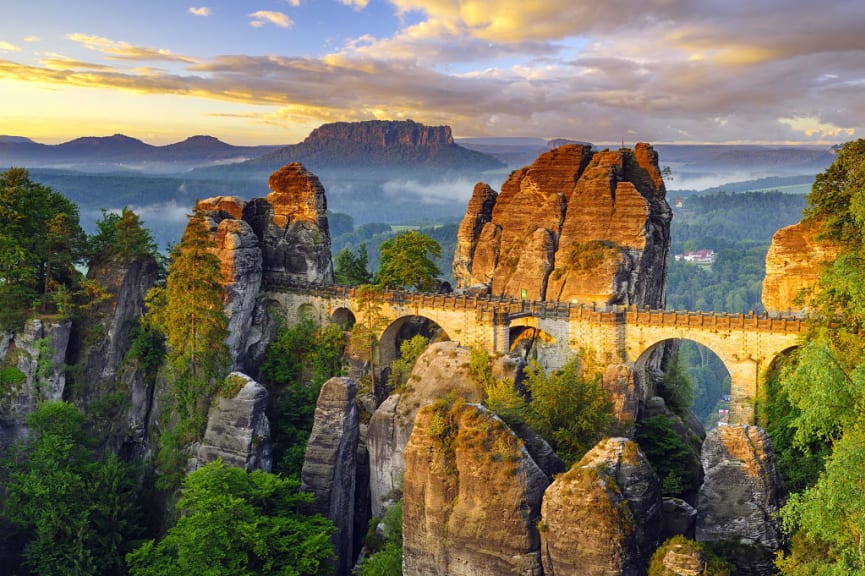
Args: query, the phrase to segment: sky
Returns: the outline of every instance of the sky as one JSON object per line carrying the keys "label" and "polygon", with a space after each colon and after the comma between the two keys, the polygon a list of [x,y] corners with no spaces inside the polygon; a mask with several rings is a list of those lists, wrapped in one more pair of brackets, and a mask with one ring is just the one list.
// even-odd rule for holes
{"label": "sky", "polygon": [[295,143],[324,122],[409,118],[429,125],[451,125],[455,137],[562,137],[595,142],[710,143],[838,143],[865,135],[865,2],[857,0],[268,0],[0,0],[0,134],[24,136],[46,143],[123,133],[157,145],[207,133],[235,145]]}

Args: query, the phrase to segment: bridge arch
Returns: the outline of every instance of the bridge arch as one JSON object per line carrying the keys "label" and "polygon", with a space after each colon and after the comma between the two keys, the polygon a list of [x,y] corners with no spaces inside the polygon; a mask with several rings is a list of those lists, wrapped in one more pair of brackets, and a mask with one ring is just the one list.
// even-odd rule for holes
{"label": "bridge arch", "polygon": [[389,366],[392,362],[400,357],[400,345],[405,341],[419,334],[431,340],[450,340],[449,336],[442,326],[433,320],[424,316],[414,315],[406,315],[397,318],[387,326],[379,338],[379,365],[383,367]]}
{"label": "bridge arch", "polygon": [[349,330],[355,325],[357,320],[355,314],[350,308],[344,307],[340,307],[332,312],[330,319],[331,323],[336,324],[343,328],[345,330]]}

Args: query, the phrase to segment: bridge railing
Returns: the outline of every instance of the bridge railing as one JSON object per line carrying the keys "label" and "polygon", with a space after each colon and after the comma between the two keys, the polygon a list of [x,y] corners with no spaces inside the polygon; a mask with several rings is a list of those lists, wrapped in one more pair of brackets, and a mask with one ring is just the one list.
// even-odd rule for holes
{"label": "bridge railing", "polygon": [[[584,318],[591,315],[598,322],[625,322],[629,324],[728,330],[746,330],[797,333],[804,332],[806,325],[803,316],[788,314],[740,314],[736,313],[663,310],[591,303],[521,300],[512,296],[498,295],[459,295],[447,293],[428,293],[404,290],[384,290],[383,301],[394,306],[442,309],[447,310],[477,310],[505,315],[510,319],[529,317],[548,319]],[[271,279],[262,285],[263,290],[295,292],[319,297],[352,299],[356,296],[356,288],[349,286]]]}

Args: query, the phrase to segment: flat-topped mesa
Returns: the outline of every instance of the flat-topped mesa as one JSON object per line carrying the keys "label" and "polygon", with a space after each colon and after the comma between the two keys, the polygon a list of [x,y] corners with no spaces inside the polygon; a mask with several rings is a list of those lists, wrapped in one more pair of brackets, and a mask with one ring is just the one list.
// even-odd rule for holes
{"label": "flat-topped mesa", "polygon": [[814,287],[823,270],[823,265],[834,260],[838,253],[838,247],[825,240],[818,239],[820,228],[819,223],[805,220],[798,223],[781,229],[776,232],[766,256],[766,274],[763,281],[762,292],[762,303],[767,310],[784,312],[803,310],[808,303],[797,298]]}
{"label": "flat-topped mesa", "polygon": [[669,248],[671,211],[667,203],[656,152],[649,144],[638,143],[633,150],[623,148],[615,151],[593,152],[590,144],[565,145],[540,155],[532,165],[513,172],[498,195],[484,183],[476,186],[460,228],[453,266],[457,288],[472,287],[492,293],[532,299],[628,304],[661,308],[664,302],[664,285]]}
{"label": "flat-topped mesa", "polygon": [[334,139],[373,144],[383,147],[399,144],[414,146],[445,145],[450,145],[454,144],[450,126],[428,126],[412,121],[402,121],[337,122],[323,125],[311,132],[304,142],[308,144],[313,144],[319,141],[329,141]]}

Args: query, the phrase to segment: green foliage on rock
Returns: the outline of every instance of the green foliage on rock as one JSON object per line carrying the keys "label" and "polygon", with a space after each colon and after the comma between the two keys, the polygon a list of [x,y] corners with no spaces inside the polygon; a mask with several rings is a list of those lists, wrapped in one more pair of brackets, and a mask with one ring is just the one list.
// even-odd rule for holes
{"label": "green foliage on rock", "polygon": [[313,425],[316,403],[321,387],[329,378],[341,375],[344,370],[343,360],[346,341],[345,333],[336,325],[317,327],[307,320],[281,330],[276,338],[267,348],[261,371],[264,380],[275,400],[276,411],[275,418],[271,418],[271,434],[274,445],[274,470],[284,475],[299,478],[305,454],[306,446]]}
{"label": "green foliage on rock", "polygon": [[865,342],[861,335],[865,326],[865,150],[865,139],[846,144],[831,167],[817,177],[809,199],[808,218],[821,230],[822,236],[840,247],[840,254],[823,272],[810,306],[816,313],[810,320],[805,342],[781,374],[780,389],[793,410],[785,432],[792,437],[793,446],[805,450],[817,443],[832,446],[815,483],[790,496],[782,512],[785,528],[791,536],[792,548],[776,563],[783,573],[797,576],[807,574],[865,574],[865,479],[861,473],[865,466]]}
{"label": "green foliage on rock", "polygon": [[432,257],[441,257],[441,248],[438,242],[427,235],[414,231],[406,231],[382,243],[380,250],[381,258],[381,264],[376,277],[376,283],[389,288],[414,288],[420,291],[431,291],[435,285],[435,280],[440,272]]}
{"label": "green foliage on rock", "polygon": [[74,266],[80,263],[84,254],[85,236],[79,224],[79,215],[77,206],[50,188],[32,181],[28,172],[20,168],[12,168],[0,174],[0,329],[18,331],[30,312],[37,309],[43,312],[49,312],[55,296],[60,291],[60,299],[74,289],[81,276]]}
{"label": "green foliage on rock", "polygon": [[159,542],[150,540],[126,557],[132,576],[187,576],[193,574],[207,574],[212,576],[277,575],[316,576],[331,573],[333,552],[330,536],[334,531],[333,523],[318,515],[311,516],[303,513],[314,496],[300,491],[299,481],[259,471],[249,473],[240,469],[227,467],[217,460],[184,478],[181,498],[176,505],[182,516]]}
{"label": "green foliage on rock", "polygon": [[381,521],[384,528],[384,538],[379,538],[374,534],[379,520],[374,517],[370,522],[370,533],[367,537],[366,544],[369,555],[360,564],[354,573],[360,576],[402,576],[402,554],[403,536],[402,532],[403,504],[400,500],[394,505],[387,509]]}
{"label": "green foliage on rock", "polygon": [[693,489],[695,483],[699,482],[699,477],[691,468],[691,452],[687,444],[674,429],[669,417],[661,415],[642,420],[637,424],[635,436],[636,441],[656,472],[661,482],[661,489],[664,496],[680,497]]}
{"label": "green foliage on rock", "polygon": [[92,258],[114,259],[127,263],[137,257],[146,255],[154,258],[158,258],[158,249],[150,233],[143,225],[137,214],[128,208],[123,208],[121,213],[102,211],[102,218],[96,223],[97,232],[88,239],[89,249]]}
{"label": "green foliage on rock", "polygon": [[388,385],[391,390],[397,390],[409,383],[409,377],[418,357],[426,350],[430,343],[429,339],[419,334],[401,343],[400,348],[400,357],[392,362]]}
{"label": "green foliage on rock", "polygon": [[2,466],[6,495],[2,513],[5,518],[26,531],[25,563],[36,573],[51,576],[104,574],[108,575],[124,573],[123,557],[141,535],[141,512],[137,502],[134,470],[113,455],[100,462],[94,452],[85,416],[72,405],[64,402],[44,402],[26,419],[31,434],[28,442],[14,447]]}
{"label": "green foliage on rock", "polygon": [[664,559],[668,553],[672,551],[679,557],[702,558],[705,563],[701,576],[733,576],[736,572],[735,567],[718,556],[702,544],[689,539],[681,535],[677,535],[666,541],[656,549],[651,558],[648,570],[648,576],[676,576],[682,573],[673,571],[664,566]]}
{"label": "green foliage on rock", "polygon": [[612,422],[612,405],[601,383],[601,374],[591,375],[576,356],[568,361],[562,368],[547,375],[536,360],[530,360],[525,370],[526,377],[525,386],[530,399],[525,414],[525,421],[544,438],[548,441],[568,468],[580,459],[605,433]]}

